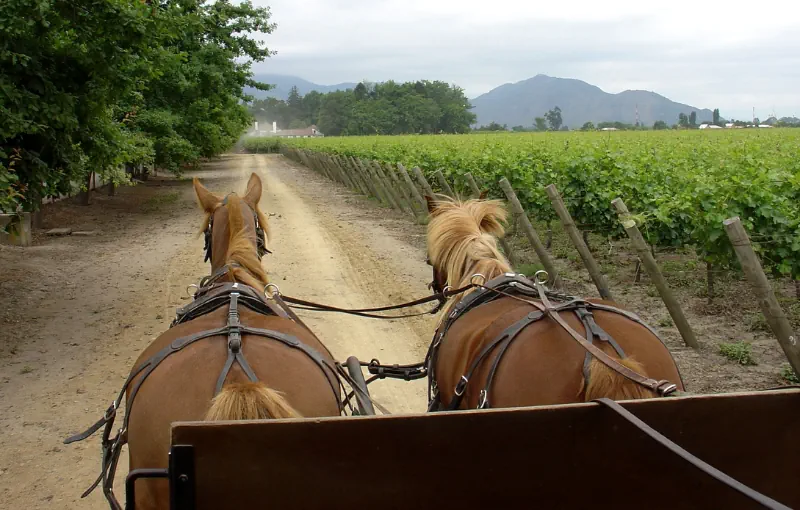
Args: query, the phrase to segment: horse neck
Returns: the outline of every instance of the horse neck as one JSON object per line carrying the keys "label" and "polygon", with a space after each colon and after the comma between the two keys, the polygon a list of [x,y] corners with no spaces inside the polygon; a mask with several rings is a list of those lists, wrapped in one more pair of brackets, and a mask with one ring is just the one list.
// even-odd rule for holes
{"label": "horse neck", "polygon": [[259,258],[256,244],[249,234],[241,210],[240,199],[234,195],[229,199],[228,218],[228,244],[225,254],[225,264],[232,268],[230,272],[231,276],[234,280],[256,288],[263,288],[269,283],[268,278]]}

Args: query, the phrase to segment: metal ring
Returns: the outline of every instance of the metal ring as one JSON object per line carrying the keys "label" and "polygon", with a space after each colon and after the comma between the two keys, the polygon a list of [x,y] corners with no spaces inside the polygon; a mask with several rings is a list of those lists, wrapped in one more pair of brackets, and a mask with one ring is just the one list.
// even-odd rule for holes
{"label": "metal ring", "polygon": [[476,277],[480,277],[481,278],[481,282],[479,285],[483,285],[486,281],[486,276],[480,273],[476,273],[471,276],[470,280],[470,284],[474,285],[478,285],[474,281]]}
{"label": "metal ring", "polygon": [[[200,287],[196,284],[191,284],[187,286],[186,291],[187,295],[191,296],[189,297],[194,297],[197,293],[198,292]],[[194,293],[192,293],[188,290],[192,287],[196,289]]]}
{"label": "metal ring", "polygon": [[549,280],[549,274],[544,270],[538,270],[534,275],[533,279],[536,284],[543,285]]}
{"label": "metal ring", "polygon": [[488,397],[487,393],[485,389],[481,389],[479,393],[479,401],[477,409],[484,409],[486,406],[488,401]]}
{"label": "metal ring", "polygon": [[[280,295],[280,291],[279,287],[275,284],[274,283],[271,283],[267,284],[264,290],[264,296],[270,299],[275,295]],[[269,291],[270,287],[274,289],[274,291],[270,293]]]}
{"label": "metal ring", "polygon": [[446,285],[442,290],[441,294],[446,294],[453,289],[452,288],[450,285]]}

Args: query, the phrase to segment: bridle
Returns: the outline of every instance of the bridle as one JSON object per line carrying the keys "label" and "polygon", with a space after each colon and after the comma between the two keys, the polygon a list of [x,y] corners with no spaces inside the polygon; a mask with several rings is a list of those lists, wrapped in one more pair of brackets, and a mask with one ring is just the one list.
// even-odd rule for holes
{"label": "bridle", "polygon": [[[266,247],[266,238],[264,229],[260,224],[257,212],[251,208],[252,213],[254,217],[256,238],[257,252],[259,260],[266,254],[269,254],[273,253]],[[204,251],[205,253],[204,262],[212,261],[212,231],[214,212],[210,216],[207,228],[204,232]],[[224,198],[220,206],[227,206],[228,197],[233,193],[230,193]]]}

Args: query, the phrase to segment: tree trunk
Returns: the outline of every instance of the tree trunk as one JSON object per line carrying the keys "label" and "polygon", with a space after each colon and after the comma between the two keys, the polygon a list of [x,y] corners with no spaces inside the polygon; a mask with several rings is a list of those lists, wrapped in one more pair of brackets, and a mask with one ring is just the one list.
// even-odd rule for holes
{"label": "tree trunk", "polygon": [[41,229],[43,224],[43,206],[41,197],[37,196],[34,199],[34,209],[31,215],[31,225],[33,229]]}
{"label": "tree trunk", "polygon": [[642,267],[641,260],[637,259],[635,269],[634,283],[640,283],[641,277],[641,269]]}
{"label": "tree trunk", "polygon": [[91,187],[93,180],[94,172],[89,172],[86,181],[86,190],[80,194],[80,204],[87,206],[91,204]]}
{"label": "tree trunk", "polygon": [[113,180],[111,180],[108,185],[108,191],[107,189],[108,195],[109,196],[115,196],[115,184]]}
{"label": "tree trunk", "polygon": [[707,262],[706,267],[707,265],[707,284],[708,300],[708,304],[712,304],[714,296],[714,285],[713,266],[711,262]]}

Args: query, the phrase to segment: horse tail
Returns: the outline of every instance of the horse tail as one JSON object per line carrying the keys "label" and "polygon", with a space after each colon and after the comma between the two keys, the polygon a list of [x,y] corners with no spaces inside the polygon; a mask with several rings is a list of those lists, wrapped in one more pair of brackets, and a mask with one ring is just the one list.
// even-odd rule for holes
{"label": "horse tail", "polygon": [[[656,396],[654,392],[629,379],[615,371],[593,357],[589,364],[588,376],[589,380],[585,392],[585,401],[590,401],[594,399],[605,397],[614,400],[624,400],[650,398]],[[630,357],[616,360],[622,365],[642,375],[647,376],[641,364]]]}
{"label": "horse tail", "polygon": [[206,421],[271,419],[282,418],[296,418],[301,416],[278,391],[272,389],[260,382],[248,382],[244,383],[234,383],[225,385],[217,396],[215,396],[205,418]]}

